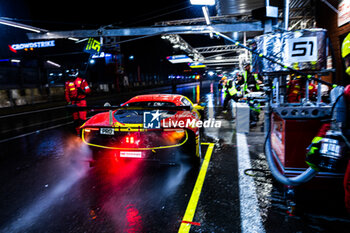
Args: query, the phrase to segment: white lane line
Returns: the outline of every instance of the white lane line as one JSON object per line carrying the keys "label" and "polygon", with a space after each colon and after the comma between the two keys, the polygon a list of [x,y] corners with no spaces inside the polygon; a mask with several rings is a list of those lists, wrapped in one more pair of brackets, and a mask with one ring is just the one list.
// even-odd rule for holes
{"label": "white lane line", "polygon": [[244,133],[237,133],[236,136],[237,141],[238,165],[239,184],[240,200],[240,206],[241,228],[241,233],[264,233],[265,231],[263,226],[259,208],[258,202],[255,185],[253,178],[244,174],[245,169],[250,169],[251,165],[249,153],[246,136]]}

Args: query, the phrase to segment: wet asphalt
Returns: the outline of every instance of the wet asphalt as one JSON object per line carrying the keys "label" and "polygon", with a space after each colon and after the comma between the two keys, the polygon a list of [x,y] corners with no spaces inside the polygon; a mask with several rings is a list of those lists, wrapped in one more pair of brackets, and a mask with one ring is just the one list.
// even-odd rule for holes
{"label": "wet asphalt", "polygon": [[[91,151],[74,134],[69,113],[63,108],[10,117],[1,119],[0,138],[0,232],[145,232],[178,232],[201,167],[181,161],[175,166],[149,166],[141,162],[124,163],[91,169],[87,161],[91,158]],[[223,121],[220,129],[212,128],[204,131],[203,142],[211,142],[215,144],[193,221],[198,224],[191,226],[190,232],[241,232],[241,219],[239,179],[237,149],[235,124],[229,113],[223,114],[220,107],[222,100],[217,91],[216,86],[208,82],[201,85],[198,83],[178,88],[176,92],[187,96],[194,102],[205,101],[211,109],[206,112],[208,116]],[[259,123],[247,136],[247,140],[252,169],[245,172],[254,179],[260,215],[265,232],[349,232],[350,222],[343,209],[341,192],[319,193],[305,193],[299,195],[298,212],[294,217],[288,213],[284,197],[284,187],[274,181],[268,169],[263,150],[264,137],[261,129],[263,115]],[[134,95],[126,94],[117,98],[88,102],[94,105],[102,104],[107,101],[114,105],[120,104]],[[172,89],[163,89],[152,92],[163,93],[172,93]],[[202,145],[202,154],[206,153],[208,146]]]}

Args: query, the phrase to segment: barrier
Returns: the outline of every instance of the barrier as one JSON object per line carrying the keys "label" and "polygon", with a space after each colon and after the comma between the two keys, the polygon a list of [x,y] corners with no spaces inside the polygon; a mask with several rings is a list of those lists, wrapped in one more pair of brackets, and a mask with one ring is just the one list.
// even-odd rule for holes
{"label": "barrier", "polygon": [[248,104],[246,103],[236,103],[235,112],[234,116],[236,116],[236,131],[239,133],[249,133],[250,123],[250,109]]}

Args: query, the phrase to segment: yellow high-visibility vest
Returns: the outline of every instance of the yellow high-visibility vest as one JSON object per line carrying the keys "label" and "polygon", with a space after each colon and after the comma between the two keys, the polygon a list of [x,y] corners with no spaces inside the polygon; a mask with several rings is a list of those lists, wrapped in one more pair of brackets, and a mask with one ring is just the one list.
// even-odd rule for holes
{"label": "yellow high-visibility vest", "polygon": [[[248,85],[247,83],[248,79],[248,71],[246,71],[243,73],[244,81],[244,85],[243,90],[244,92],[247,91]],[[256,82],[256,89],[259,90],[260,90],[260,87],[258,83],[259,79],[258,78],[258,74],[256,73],[254,73],[253,76]]]}
{"label": "yellow high-visibility vest", "polygon": [[260,87],[258,83],[259,79],[258,78],[258,74],[256,73],[254,74],[253,75],[256,82],[256,88],[259,92],[260,88]]}
{"label": "yellow high-visibility vest", "polygon": [[237,90],[233,81],[234,80],[231,80],[227,81],[232,83],[232,86],[231,87],[227,89],[228,93],[232,96],[237,94]]}

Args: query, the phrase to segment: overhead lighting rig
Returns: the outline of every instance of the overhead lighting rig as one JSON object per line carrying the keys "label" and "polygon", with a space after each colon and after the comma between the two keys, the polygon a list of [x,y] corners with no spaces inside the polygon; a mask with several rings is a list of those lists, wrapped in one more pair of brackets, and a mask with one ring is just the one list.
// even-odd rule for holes
{"label": "overhead lighting rig", "polygon": [[173,48],[177,48],[183,51],[193,58],[194,61],[199,61],[204,60],[204,57],[195,49],[190,46],[183,38],[176,34],[166,34],[161,36],[162,39],[167,40],[172,44]]}

